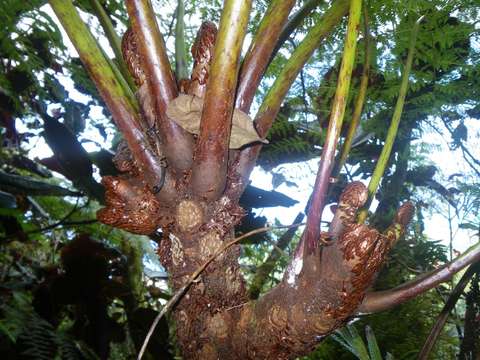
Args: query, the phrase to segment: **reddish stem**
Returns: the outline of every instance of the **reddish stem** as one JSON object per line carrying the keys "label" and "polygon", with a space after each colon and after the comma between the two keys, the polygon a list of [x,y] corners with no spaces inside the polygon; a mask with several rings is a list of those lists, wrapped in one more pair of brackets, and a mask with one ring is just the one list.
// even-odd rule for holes
{"label": "reddish stem", "polygon": [[194,163],[192,167],[192,188],[196,195],[212,200],[219,198],[225,189],[230,135],[235,94],[235,90],[237,86],[239,61],[242,46],[245,35],[251,4],[250,0],[226,0],[221,19],[215,47],[214,55],[206,91],[200,126],[200,132],[196,146]]}
{"label": "reddish stem", "polygon": [[153,10],[149,0],[126,0],[127,8],[135,35],[138,42],[141,57],[147,80],[148,86],[156,101],[156,114],[159,128],[162,139],[162,143],[164,154],[172,167],[181,170],[186,170],[190,168],[193,149],[193,137],[166,116],[166,110],[168,103],[178,95],[177,87],[166,52],[166,50],[163,38],[158,28]]}
{"label": "reddish stem", "polygon": [[303,6],[294,14],[291,17],[285,25],[274,48],[269,60],[269,64],[273,60],[276,55],[285,42],[289,39],[292,34],[304,20],[306,18],[324,1],[322,0],[310,0],[305,2]]}
{"label": "reddish stem", "polygon": [[266,69],[273,51],[278,41],[282,29],[287,21],[288,16],[296,0],[284,0],[277,2],[269,8],[262,20],[255,38],[250,47],[242,66],[236,101],[236,108],[248,113],[257,88]]}
{"label": "reddish stem", "polygon": [[435,287],[441,283],[449,280],[459,271],[468,265],[480,260],[480,244],[476,244],[456,259],[442,267],[432,272],[423,275],[416,279],[393,289],[368,293],[362,303],[358,308],[357,313],[374,313],[390,309],[407,301]]}

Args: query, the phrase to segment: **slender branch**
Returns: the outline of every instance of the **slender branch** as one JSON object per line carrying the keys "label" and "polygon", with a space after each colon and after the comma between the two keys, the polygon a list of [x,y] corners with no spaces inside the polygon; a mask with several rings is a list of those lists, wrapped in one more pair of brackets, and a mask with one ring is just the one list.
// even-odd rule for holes
{"label": "slender branch", "polygon": [[358,127],[363,108],[365,102],[368,85],[370,68],[371,46],[367,11],[366,6],[363,7],[364,17],[364,42],[365,48],[364,61],[360,86],[356,101],[352,118],[349,127],[338,163],[336,164],[336,168],[333,172],[333,177],[337,177],[342,167],[343,167],[350,152],[354,136]]}
{"label": "slender branch", "polygon": [[445,324],[450,313],[455,306],[467,285],[475,273],[480,270],[480,263],[470,265],[470,266],[459,281],[453,290],[448,299],[441,312],[438,316],[436,321],[430,332],[428,337],[425,342],[418,356],[418,360],[427,360],[431,351],[437,340]]}
{"label": "slender branch", "polygon": [[2,240],[13,238],[22,234],[22,233],[26,235],[36,233],[38,233],[49,230],[65,223],[68,218],[69,218],[77,211],[79,202],[79,198],[78,197],[75,204],[72,208],[66,215],[56,222],[45,227],[41,227],[37,229],[28,231],[26,232],[20,231],[22,232],[17,232],[8,236],[3,237]]}
{"label": "slender branch", "polygon": [[269,7],[260,24],[255,38],[252,42],[242,65],[241,74],[237,91],[236,108],[248,113],[255,94],[255,92],[268,65],[272,52],[290,12],[295,3],[295,0],[275,0]]}
{"label": "slender branch", "polygon": [[172,18],[169,24],[167,33],[166,37],[167,41],[172,35],[173,26],[175,22],[175,16],[172,16]]}
{"label": "slender branch", "polygon": [[325,2],[322,0],[310,0],[305,2],[303,6],[292,16],[284,27],[275,45],[275,47],[270,57],[269,62],[270,63],[276,55],[285,42],[289,39],[291,35],[303,21],[307,17],[322,3]]}
{"label": "slender branch", "polygon": [[[57,223],[53,224],[54,226],[55,227],[63,223],[69,218],[77,211],[79,203],[79,199],[78,197],[75,204],[72,208],[65,216],[60,219]],[[87,201],[87,203],[88,205],[90,201]],[[42,231],[41,229],[40,232]]]}
{"label": "slender branch", "polygon": [[136,36],[142,61],[150,91],[156,101],[155,107],[158,124],[162,140],[162,149],[169,165],[175,169],[182,170],[190,169],[193,149],[193,137],[166,116],[166,110],[168,103],[178,95],[177,87],[166,52],[164,41],[157,25],[154,13],[151,4],[149,0],[127,0],[126,4],[132,25],[132,28]]}
{"label": "slender branch", "polygon": [[177,81],[188,78],[187,62],[187,58],[185,48],[185,26],[184,22],[185,8],[183,0],[178,0],[177,4],[176,15],[175,38],[175,72]]}
{"label": "slender branch", "polygon": [[39,196],[82,196],[80,192],[73,191],[63,187],[40,181],[32,177],[23,176],[14,174],[10,174],[0,170],[0,186],[2,190],[15,194]]}
{"label": "slender branch", "polygon": [[246,33],[251,4],[251,0],[225,0],[215,47],[213,61],[211,66],[210,75],[206,91],[200,126],[200,132],[195,151],[195,159],[192,169],[192,182],[193,190],[197,195],[212,199],[218,198],[225,188],[230,134],[235,93],[237,85],[238,67],[243,41]]}
{"label": "slender branch", "polygon": [[321,159],[313,192],[311,205],[308,212],[307,219],[307,224],[304,237],[306,244],[305,250],[310,253],[316,248],[319,243],[320,229],[320,223],[326,199],[330,177],[333,168],[335,153],[343,121],[349,90],[352,70],[355,58],[356,47],[362,4],[362,0],[351,0],[349,19],[341,67],[338,78],[337,87],[334,99],[325,141],[323,146]]}
{"label": "slender branch", "polygon": [[165,305],[155,319],[150,328],[145,338],[140,351],[136,360],[141,360],[151,337],[157,325],[164,315],[171,311],[171,310],[183,296],[189,288],[212,261],[214,261],[218,256],[222,254],[228,249],[242,240],[256,234],[271,231],[275,229],[280,229],[298,227],[305,224],[291,224],[293,225],[281,226],[269,226],[256,229],[246,233],[230,241],[217,250],[204,264],[197,268],[193,274],[189,278],[184,285],[173,294],[170,299]]}
{"label": "slender branch", "polygon": [[123,134],[134,157],[144,173],[147,182],[152,189],[162,180],[158,177],[162,172],[162,166],[151,149],[145,135],[142,131],[137,111],[130,102],[126,93],[99,47],[70,0],[50,0],[50,4],[77,50],[84,65],[112,114],[114,120],[119,129]]}
{"label": "slender branch", "polygon": [[[97,223],[99,221],[96,219],[86,219],[88,220],[65,221],[59,221],[53,224],[40,228],[28,231],[23,233],[27,235],[44,232],[50,230],[51,230],[59,226],[66,227],[70,227],[86,225]],[[16,232],[16,233],[8,235],[9,236],[0,237],[0,241],[3,241],[14,238],[22,233],[20,232]]]}
{"label": "slender branch", "polygon": [[42,228],[26,232],[28,233],[26,234],[38,233],[47,231],[59,226],[77,226],[93,224],[98,222],[98,220],[96,219],[88,219],[86,220],[66,221],[60,221],[56,223],[46,226]]}
{"label": "slender branch", "polygon": [[399,90],[399,94],[390,126],[388,130],[384,145],[368,186],[369,198],[364,208],[359,212],[358,222],[363,224],[368,214],[368,208],[377,190],[386,168],[398,130],[405,102],[405,98],[408,90],[409,80],[409,76],[413,60],[415,49],[415,45],[420,23],[423,19],[423,15],[416,22],[412,30],[408,54],[402,77],[402,81]]}
{"label": "slender branch", "polygon": [[450,280],[458,271],[471,264],[480,260],[480,242],[470,248],[464,253],[449,263],[438,269],[393,289],[368,293],[362,303],[357,310],[357,313],[374,313],[390,309],[407,301],[437,286],[441,283]]}
{"label": "slender branch", "polygon": [[[349,0],[336,0],[328,11],[327,10],[317,25],[312,28],[293,53],[286,64],[277,77],[273,85],[266,96],[255,118],[256,126],[260,136],[265,137],[273,122],[288,91],[303,67],[313,53],[318,47],[322,40],[325,39],[348,11]],[[237,197],[242,193],[252,170],[255,164],[261,149],[261,145],[253,145],[241,151],[235,162],[237,176],[240,180],[241,186],[236,187]]]}
{"label": "slender branch", "polygon": [[118,65],[119,70],[125,80],[132,91],[135,91],[136,87],[126,65],[122,55],[121,44],[121,40],[116,32],[114,27],[109,16],[103,7],[98,0],[90,0],[90,4],[94,10],[97,16],[112,49],[115,55]]}
{"label": "slender branch", "polygon": [[[264,284],[267,279],[269,274],[271,273],[280,257],[282,254],[281,252],[286,248],[291,241],[296,232],[297,228],[292,225],[280,238],[276,243],[274,247],[268,257],[263,264],[259,266],[251,283],[252,284],[249,290],[250,298],[254,299],[258,298],[260,292]],[[301,223],[304,217],[304,214],[300,212],[296,217],[293,224]]]}
{"label": "slender branch", "polygon": [[[463,331],[463,337],[461,340],[459,348],[460,348],[458,358],[461,359],[472,359],[477,358],[480,350],[480,329],[478,325],[478,322],[480,314],[479,304],[480,292],[480,274],[477,273],[471,283],[470,289],[466,295]],[[455,324],[458,330],[459,325]],[[460,335],[461,331],[457,330]]]}

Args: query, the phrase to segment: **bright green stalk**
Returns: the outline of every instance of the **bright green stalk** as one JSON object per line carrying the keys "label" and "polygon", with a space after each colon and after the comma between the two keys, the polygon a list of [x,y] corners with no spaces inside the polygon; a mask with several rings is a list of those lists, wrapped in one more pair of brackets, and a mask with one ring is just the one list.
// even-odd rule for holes
{"label": "bright green stalk", "polygon": [[98,0],[90,0],[90,4],[96,13],[97,16],[111,47],[114,53],[118,63],[118,67],[121,73],[131,90],[135,92],[136,87],[130,74],[123,58],[121,47],[121,39],[117,34],[114,28],[110,18]]}
{"label": "bright green stalk", "polygon": [[338,78],[336,91],[330,116],[325,142],[323,145],[321,159],[312,196],[311,205],[307,215],[307,223],[304,236],[306,247],[304,247],[309,254],[317,247],[320,236],[320,225],[323,209],[325,205],[330,178],[334,162],[335,153],[342,126],[350,85],[352,71],[355,58],[357,40],[361,11],[362,0],[351,0],[350,4],[349,19],[341,65]]}
{"label": "bright green stalk", "polygon": [[318,48],[319,44],[334,28],[348,11],[349,7],[349,0],[336,0],[326,12],[317,25],[312,28],[293,53],[277,77],[273,85],[266,96],[256,116],[257,122],[257,126],[260,136],[265,136],[269,129],[287,93],[300,71],[316,49]]}
{"label": "bright green stalk", "polygon": [[184,79],[188,78],[187,64],[185,46],[184,23],[184,19],[185,9],[183,0],[178,0],[178,3],[176,13],[175,41],[175,73],[178,80]]}
{"label": "bright green stalk", "polygon": [[364,30],[365,52],[364,62],[360,86],[355,105],[352,117],[339,160],[334,171],[332,172],[332,176],[336,177],[343,167],[350,152],[354,136],[357,130],[365,101],[368,86],[371,51],[370,37],[368,25],[368,19],[365,6],[364,9],[364,18],[365,26]]}
{"label": "bright green stalk", "polygon": [[365,206],[359,213],[358,222],[363,224],[368,214],[368,208],[377,190],[386,168],[387,163],[390,157],[391,152],[398,130],[403,110],[409,82],[409,76],[413,60],[416,40],[420,23],[423,19],[423,15],[415,24],[412,31],[407,59],[403,73],[399,94],[390,126],[388,130],[386,140],[372,176],[368,188],[369,198]]}

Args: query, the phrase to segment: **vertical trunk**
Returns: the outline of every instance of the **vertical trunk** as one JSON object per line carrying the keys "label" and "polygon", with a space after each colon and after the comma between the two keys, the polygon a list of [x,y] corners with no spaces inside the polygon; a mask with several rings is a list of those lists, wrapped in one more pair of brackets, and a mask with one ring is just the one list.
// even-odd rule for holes
{"label": "vertical trunk", "polygon": [[[238,260],[240,253],[240,245],[231,247],[208,266],[196,283],[192,284],[185,296],[180,300],[175,309],[174,316],[176,323],[178,341],[185,359],[218,359],[219,355],[231,352],[231,328],[237,322],[235,309],[248,301],[244,280],[241,275]],[[240,207],[226,197],[222,197],[218,201],[211,203],[186,198],[180,201],[177,207],[175,220],[167,239],[161,243],[160,256],[162,262],[171,275],[171,282],[174,290],[181,288],[197,268],[204,263],[227,241],[232,238],[234,226],[239,222],[244,213]]]}

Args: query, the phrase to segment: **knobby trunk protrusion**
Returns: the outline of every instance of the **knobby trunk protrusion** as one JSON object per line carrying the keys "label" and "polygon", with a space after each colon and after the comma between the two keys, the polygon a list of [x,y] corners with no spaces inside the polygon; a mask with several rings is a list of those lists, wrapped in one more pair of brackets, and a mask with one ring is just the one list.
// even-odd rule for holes
{"label": "knobby trunk protrusion", "polygon": [[205,94],[211,62],[213,58],[214,47],[217,34],[217,28],[215,24],[206,20],[202,24],[198,32],[194,43],[192,47],[191,52],[194,62],[190,80],[180,79],[180,88],[181,92],[203,98]]}
{"label": "knobby trunk protrusion", "polygon": [[280,284],[255,302],[251,302],[239,309],[239,321],[235,330],[234,345],[239,358],[286,359],[306,354],[327,335],[344,324],[351,318],[374,280],[394,242],[403,235],[406,226],[412,215],[412,205],[408,202],[398,210],[393,226],[397,231],[382,234],[366,225],[356,223],[356,212],[367,200],[367,189],[362,183],[355,182],[348,185],[342,194],[329,232],[322,233],[322,236],[329,238],[329,245],[320,247],[313,253],[305,255],[301,248],[297,250]]}

